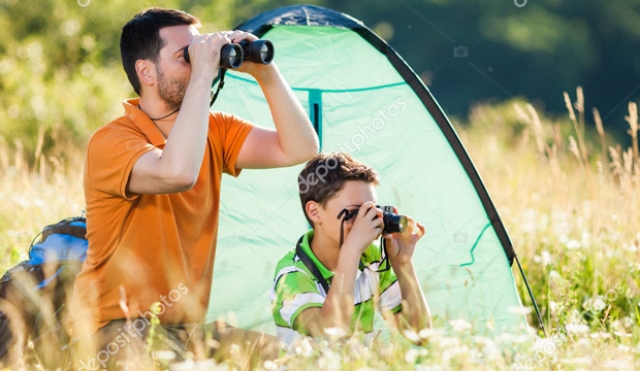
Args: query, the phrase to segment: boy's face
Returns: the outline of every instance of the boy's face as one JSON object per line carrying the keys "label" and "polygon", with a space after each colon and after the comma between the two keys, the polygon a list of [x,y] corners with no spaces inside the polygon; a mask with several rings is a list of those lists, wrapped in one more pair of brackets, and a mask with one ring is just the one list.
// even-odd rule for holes
{"label": "boy's face", "polygon": [[[340,231],[342,219],[337,218],[341,211],[344,209],[352,210],[357,209],[364,203],[368,201],[377,202],[377,196],[374,184],[361,181],[351,180],[353,181],[346,181],[343,188],[332,198],[327,202],[325,207],[318,205],[317,209],[317,213],[313,219],[316,233],[321,233],[336,246],[339,246],[340,240]],[[346,239],[356,218],[354,217],[344,223],[344,239]]]}

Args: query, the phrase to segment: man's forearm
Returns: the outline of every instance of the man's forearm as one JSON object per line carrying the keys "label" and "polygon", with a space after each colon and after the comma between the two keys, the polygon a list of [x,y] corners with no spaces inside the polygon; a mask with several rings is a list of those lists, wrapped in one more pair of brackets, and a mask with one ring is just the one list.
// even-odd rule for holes
{"label": "man's forearm", "polygon": [[169,169],[174,169],[173,172],[179,172],[188,178],[197,179],[202,163],[208,131],[209,113],[208,103],[209,101],[210,81],[214,80],[211,74],[204,73],[201,75],[197,74],[191,75],[191,80],[187,88],[181,109],[172,128],[162,154],[161,163]]}
{"label": "man's forearm", "polygon": [[415,331],[428,327],[432,327],[431,318],[426,300],[418,282],[413,263],[409,263],[397,267],[393,267],[397,277],[403,299],[402,316]]}
{"label": "man's forearm", "polygon": [[304,162],[318,153],[319,146],[317,136],[311,124],[300,103],[287,83],[275,65],[273,63],[254,76],[260,85],[271,111],[277,132],[280,145],[283,151],[290,159],[292,164]]}

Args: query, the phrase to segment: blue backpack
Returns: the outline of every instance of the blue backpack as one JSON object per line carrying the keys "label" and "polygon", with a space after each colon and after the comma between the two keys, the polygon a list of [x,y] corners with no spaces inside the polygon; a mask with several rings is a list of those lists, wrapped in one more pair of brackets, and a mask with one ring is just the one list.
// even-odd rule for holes
{"label": "blue backpack", "polygon": [[55,224],[46,226],[34,239],[29,249],[29,260],[21,262],[5,273],[0,281],[0,364],[12,364],[20,358],[30,358],[25,346],[28,340],[32,340],[34,355],[42,364],[43,360],[55,368],[64,361],[64,352],[59,351],[69,343],[68,335],[61,324],[67,312],[67,303],[73,288],[73,283],[86,257],[88,245],[86,237],[86,219],[82,216],[64,219]]}

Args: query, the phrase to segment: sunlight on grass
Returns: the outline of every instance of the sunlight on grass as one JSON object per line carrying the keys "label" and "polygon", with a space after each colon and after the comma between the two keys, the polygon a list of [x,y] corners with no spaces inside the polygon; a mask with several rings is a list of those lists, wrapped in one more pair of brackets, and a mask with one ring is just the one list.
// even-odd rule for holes
{"label": "sunlight on grass", "polygon": [[[449,332],[436,328],[405,335],[392,333],[390,341],[377,340],[368,345],[358,336],[345,340],[336,336],[323,339],[303,339],[292,347],[290,353],[261,365],[264,370],[448,370],[529,370],[632,369],[640,367],[640,195],[640,162],[638,150],[638,118],[636,104],[630,103],[627,123],[632,145],[625,149],[609,136],[597,110],[585,112],[583,93],[579,88],[575,98],[565,95],[568,113],[565,117],[550,118],[523,101],[514,101],[497,106],[479,105],[472,109],[469,123],[456,128],[477,168],[510,235],[539,305],[549,336],[543,339],[539,331],[529,328],[529,335],[503,334],[492,338],[474,335],[473,325],[461,319],[451,323]],[[42,152],[41,143],[33,154],[25,154],[19,142],[13,143],[11,152],[6,139],[0,137],[0,267],[2,271],[27,258],[30,242],[43,227],[66,217],[80,214],[84,206],[82,183],[83,151],[71,144],[58,143],[56,151],[65,153],[66,162]],[[146,360],[136,360],[136,369],[242,369],[246,363],[239,349],[227,363],[220,364],[197,355],[188,355],[177,363],[172,352],[150,352]],[[525,287],[514,270],[520,295],[525,306],[532,306]],[[26,353],[23,360],[33,363],[27,369],[39,369],[38,361]],[[537,326],[536,314],[527,309],[530,324]],[[428,345],[415,347],[406,338]],[[596,122],[595,129],[588,129],[587,120]],[[44,131],[40,131],[39,143],[43,142]]]}

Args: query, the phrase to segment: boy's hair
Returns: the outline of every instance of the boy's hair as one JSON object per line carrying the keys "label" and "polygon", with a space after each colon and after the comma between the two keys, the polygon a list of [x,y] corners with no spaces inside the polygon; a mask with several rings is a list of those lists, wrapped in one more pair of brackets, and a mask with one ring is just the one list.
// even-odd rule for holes
{"label": "boy's hair", "polygon": [[164,47],[166,43],[160,36],[160,29],[167,27],[184,25],[191,26],[200,26],[199,20],[193,16],[183,11],[153,7],[140,12],[123,26],[120,41],[120,48],[123,66],[129,80],[135,92],[139,95],[141,94],[141,85],[135,67],[137,60],[149,60],[157,64],[160,50]]}
{"label": "boy's hair", "polygon": [[339,192],[343,188],[346,181],[352,180],[363,181],[368,183],[372,183],[377,186],[379,183],[379,176],[377,172],[371,168],[356,160],[351,156],[344,152],[334,152],[329,154],[320,153],[308,162],[298,177],[298,186],[299,194],[304,214],[309,224],[313,226],[313,223],[307,214],[305,209],[307,202],[314,201],[325,208],[327,202]]}

